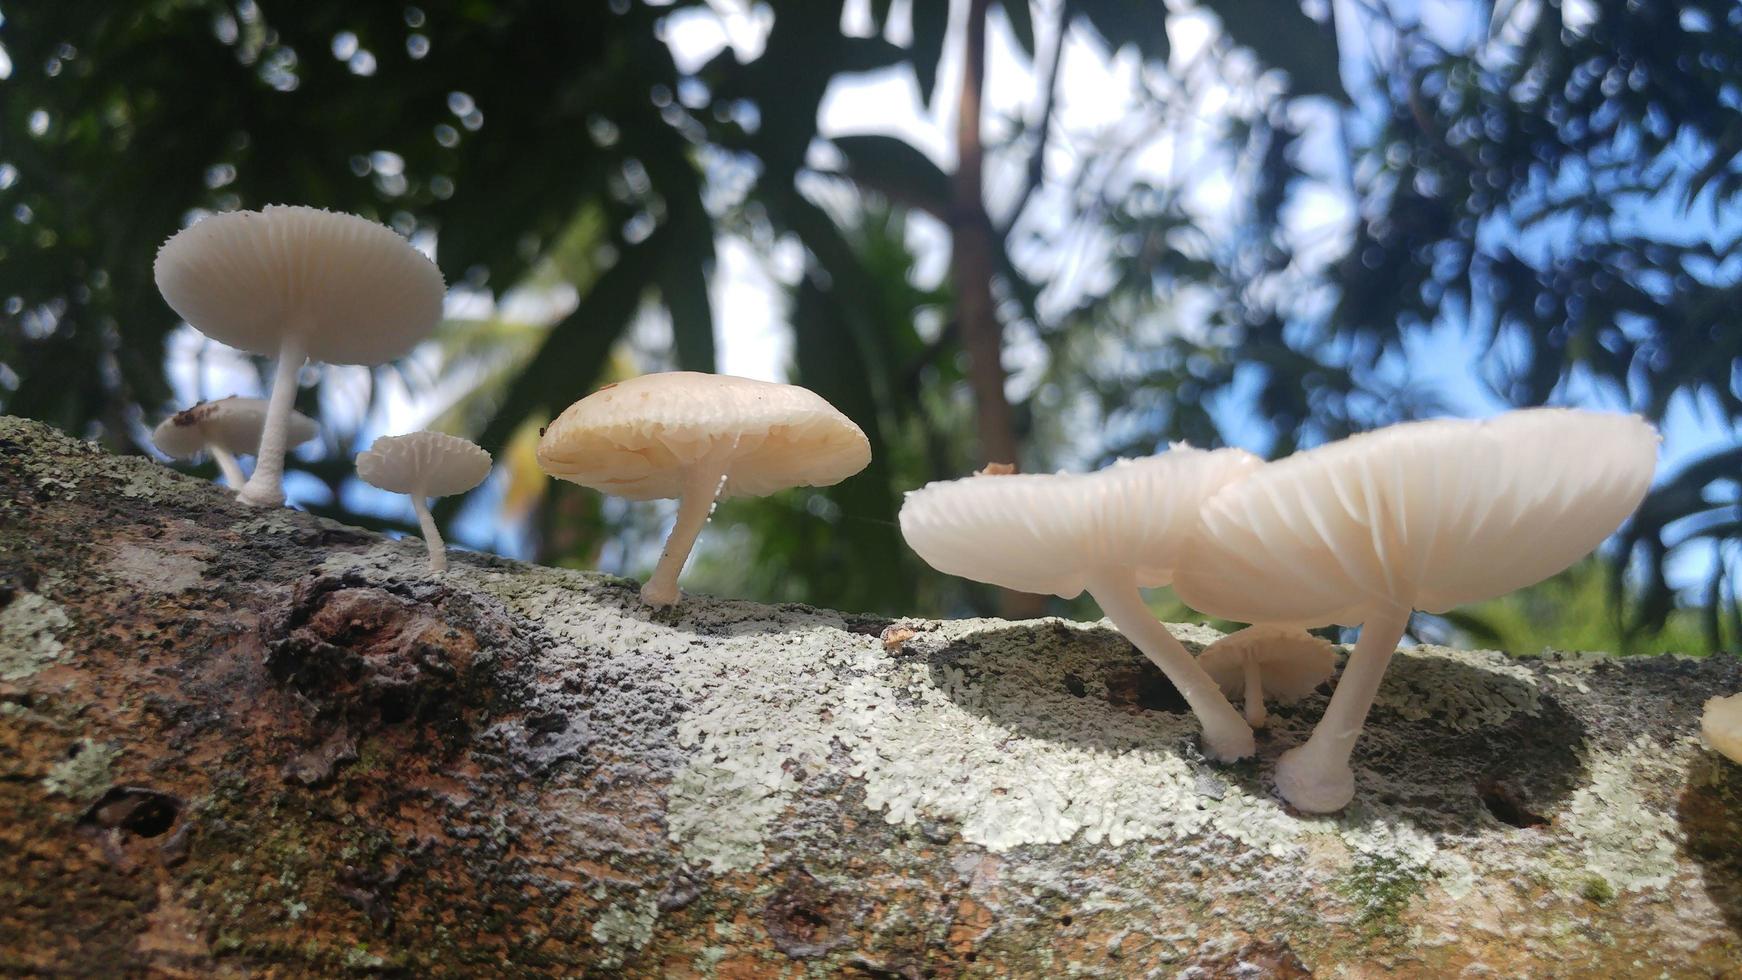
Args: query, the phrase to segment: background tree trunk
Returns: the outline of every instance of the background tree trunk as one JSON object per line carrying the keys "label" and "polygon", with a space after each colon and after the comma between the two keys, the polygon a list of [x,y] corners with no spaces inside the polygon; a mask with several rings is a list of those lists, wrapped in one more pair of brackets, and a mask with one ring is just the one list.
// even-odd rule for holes
{"label": "background tree trunk", "polygon": [[[985,70],[985,33],[989,0],[969,0],[963,28],[963,71],[958,97],[956,128],[957,165],[952,176],[951,249],[952,283],[974,405],[981,460],[991,464],[1006,463],[1020,467],[1021,460],[1012,411],[1005,389],[1006,374],[1002,364],[1002,323],[998,318],[992,285],[997,247],[994,229],[985,205],[983,182],[984,149],[981,138],[982,94]],[[1027,618],[1042,614],[1046,597],[1000,588],[998,612],[1009,618]]]}
{"label": "background tree trunk", "polygon": [[[1742,963],[1742,769],[1704,750],[1694,734],[1702,700],[1742,687],[1736,658],[1524,661],[1427,647],[1398,655],[1356,757],[1358,800],[1341,818],[1298,819],[1269,792],[1274,757],[1303,738],[1325,697],[1277,709],[1257,760],[1228,768],[1205,764],[1177,696],[1118,635],[1097,624],[881,621],[819,610],[692,598],[663,614],[641,608],[632,582],[456,552],[448,575],[429,579],[418,541],[391,541],[301,513],[242,508],[224,491],[139,458],[113,458],[34,423],[0,422],[0,972],[89,975],[343,972],[795,976],[816,970],[878,976],[1132,974],[1202,968],[1198,976],[1339,974],[1717,975]],[[1179,627],[1194,646],[1214,634]]]}

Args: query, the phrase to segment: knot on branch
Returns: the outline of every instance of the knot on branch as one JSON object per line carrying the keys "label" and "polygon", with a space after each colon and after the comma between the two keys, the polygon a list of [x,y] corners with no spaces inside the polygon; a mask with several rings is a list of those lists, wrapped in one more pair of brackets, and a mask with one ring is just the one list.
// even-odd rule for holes
{"label": "knot on branch", "polygon": [[475,631],[454,623],[445,608],[449,597],[439,586],[419,585],[403,587],[372,585],[354,577],[323,576],[299,583],[288,606],[262,624],[267,667],[274,679],[304,695],[326,719],[344,723],[356,733],[377,726],[458,721],[471,687],[470,668],[481,646]]}

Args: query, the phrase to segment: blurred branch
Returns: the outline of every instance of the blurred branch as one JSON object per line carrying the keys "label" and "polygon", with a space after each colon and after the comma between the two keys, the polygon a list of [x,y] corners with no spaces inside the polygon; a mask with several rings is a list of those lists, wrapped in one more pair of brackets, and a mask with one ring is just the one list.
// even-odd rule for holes
{"label": "blurred branch", "polygon": [[1051,48],[1042,104],[1038,119],[1039,133],[1036,144],[1027,164],[1025,182],[997,235],[1000,239],[1006,239],[1026,208],[1032,196],[1043,182],[1045,174],[1045,157],[1049,144],[1059,84],[1059,75],[1064,43],[1072,14],[1070,0],[1061,0],[1059,8],[1053,44]]}

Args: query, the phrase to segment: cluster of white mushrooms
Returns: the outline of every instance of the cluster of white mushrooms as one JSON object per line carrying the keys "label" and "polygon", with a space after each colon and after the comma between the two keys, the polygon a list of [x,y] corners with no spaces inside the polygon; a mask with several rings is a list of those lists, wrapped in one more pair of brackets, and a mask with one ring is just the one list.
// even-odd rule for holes
{"label": "cluster of white mushrooms", "polygon": [[[1364,627],[1323,717],[1308,740],[1280,757],[1275,778],[1282,796],[1303,812],[1334,812],[1353,798],[1350,756],[1387,665],[1414,609],[1436,612],[1509,592],[1565,569],[1611,534],[1642,500],[1654,471],[1658,434],[1639,417],[1536,408],[1481,421],[1434,421],[1397,425],[1267,463],[1241,449],[1203,450],[1184,445],[1088,474],[1016,475],[1006,466],[910,492],[899,516],[909,546],[938,570],[1020,591],[1073,597],[1087,590],[1122,632],[1172,680],[1203,725],[1205,754],[1223,762],[1252,755],[1268,697],[1285,703],[1305,696],[1334,673],[1335,648],[1305,630],[1333,624]],[[158,253],[155,279],[171,308],[216,341],[278,358],[270,401],[226,397],[168,418],[154,433],[158,447],[175,458],[209,452],[245,504],[279,506],[285,450],[316,435],[313,421],[291,410],[304,362],[377,365],[403,355],[434,331],[446,291],[435,265],[392,230],[362,218],[303,207],[270,207],[208,216],[169,239]],[[803,387],[676,371],[608,385],[570,406],[542,432],[536,459],[551,476],[633,500],[677,498],[677,519],[641,599],[658,608],[679,601],[678,576],[717,500],[839,482],[868,465],[871,449],[862,431],[826,401]],[[376,487],[410,496],[436,573],[447,568],[445,550],[425,498],[467,492],[489,475],[491,456],[466,440],[433,431],[381,438],[357,459],[358,476]],[[1192,656],[1146,606],[1139,590],[1171,584],[1195,610],[1251,625]],[[1729,753],[1742,755],[1742,697],[1708,707],[1708,738]],[[255,472],[243,481],[238,455],[256,456]]]}
{"label": "cluster of white mushrooms", "polygon": [[[1434,612],[1501,595],[1555,574],[1595,548],[1639,505],[1652,479],[1659,439],[1639,417],[1546,408],[1512,412],[1484,421],[1444,420],[1401,424],[1265,463],[1240,450],[1205,451],[1184,446],[1087,475],[984,476],[931,484],[906,496],[901,527],[915,552],[940,570],[1018,590],[1071,597],[1086,589],[1118,627],[1171,679],[1201,721],[1207,755],[1225,761],[1252,755],[1265,691],[1300,697],[1330,674],[1329,652],[1300,631],[1308,627],[1365,625],[1313,736],[1279,758],[1275,782],[1284,798],[1304,812],[1335,812],[1353,798],[1351,755],[1382,676],[1415,608]],[[1143,605],[1137,588],[1171,583],[1185,604],[1212,616],[1259,625],[1218,642],[1195,661]],[[1247,721],[1237,715],[1223,692],[1244,692]]]}
{"label": "cluster of white mushrooms", "polygon": [[[278,359],[270,400],[229,397],[195,406],[166,419],[153,433],[157,448],[176,459],[209,452],[244,504],[281,506],[284,452],[316,436],[314,421],[292,410],[301,368],[310,359],[336,364],[380,365],[405,354],[432,333],[441,318],[445,287],[436,265],[392,229],[360,217],[300,206],[269,206],[262,210],[211,214],[171,237],[158,252],[154,273],[163,298],[188,323],[216,341]],[[861,470],[870,460],[869,443],[858,427],[817,395],[799,387],[682,372],[652,375],[605,388],[571,406],[544,433],[537,459],[551,475],[631,499],[679,498],[678,520],[642,599],[656,607],[677,602],[679,573],[717,498],[766,494],[792,486],[832,484]],[[355,460],[359,477],[377,488],[408,495],[425,537],[432,572],[448,567],[442,537],[427,507],[427,498],[466,493],[488,477],[492,459],[485,450],[460,437],[426,431],[380,438]],[[238,455],[256,456],[255,472],[244,481]]]}
{"label": "cluster of white mushrooms", "polygon": [[[277,357],[270,400],[230,397],[197,405],[165,420],[154,432],[154,442],[164,453],[180,459],[209,451],[242,502],[260,507],[283,504],[282,478],[286,449],[312,439],[318,431],[312,419],[292,410],[302,366],[311,359],[336,364],[380,365],[405,354],[434,331],[441,317],[445,286],[437,266],[391,229],[360,217],[305,207],[270,206],[261,211],[236,211],[208,216],[171,237],[159,250],[154,269],[156,282],[167,303],[192,326],[211,338],[246,351]],[[381,438],[357,459],[359,476],[376,487],[410,495],[429,547],[432,570],[447,566],[441,539],[424,498],[466,492],[481,483],[490,470],[490,455],[468,441],[430,431]],[[256,456],[253,474],[243,481],[238,455]]]}

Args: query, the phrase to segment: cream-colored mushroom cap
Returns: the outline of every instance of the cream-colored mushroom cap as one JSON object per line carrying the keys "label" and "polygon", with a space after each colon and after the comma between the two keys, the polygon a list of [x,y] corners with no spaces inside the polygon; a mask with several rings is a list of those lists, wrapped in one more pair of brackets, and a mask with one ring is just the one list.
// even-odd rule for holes
{"label": "cream-colored mushroom cap", "polygon": [[1332,675],[1335,665],[1335,646],[1328,641],[1297,628],[1258,624],[1227,635],[1207,646],[1197,661],[1229,697],[1240,696],[1245,690],[1245,665],[1250,658],[1256,660],[1262,671],[1263,691],[1268,698],[1283,703],[1290,703],[1306,696]]}
{"label": "cream-colored mushroom cap", "polygon": [[1742,763],[1742,692],[1726,697],[1714,697],[1705,702],[1701,722],[1702,736],[1711,747],[1735,762]]}
{"label": "cream-colored mushroom cap", "polygon": [[1206,614],[1238,621],[1307,626],[1361,623],[1373,610],[1418,609],[1436,613],[1513,591],[1559,572],[1594,549],[1636,509],[1651,483],[1659,440],[1654,428],[1636,416],[1547,408],[1515,411],[1486,420],[1440,420],[1396,425],[1286,457],[1216,494],[1206,504],[1174,585],[1183,602]]}
{"label": "cream-colored mushroom cap", "polygon": [[[266,399],[231,396],[190,407],[164,420],[153,431],[153,442],[159,450],[174,458],[189,458],[213,446],[238,455],[253,455],[261,439],[267,411]],[[319,429],[313,419],[294,411],[289,414],[289,434],[287,445],[298,445],[315,437]]]}
{"label": "cream-colored mushroom cap", "polygon": [[870,460],[869,443],[861,429],[824,399],[802,387],[694,372],[671,372],[646,375],[605,387],[572,405],[547,427],[536,450],[539,464],[549,475],[624,498],[639,500],[682,497],[687,468],[705,458],[727,454],[726,481],[721,497],[766,495],[788,487],[832,485],[863,469]]}
{"label": "cream-colored mushroom cap", "polygon": [[1159,587],[1173,580],[1180,550],[1196,521],[1202,500],[1226,484],[1243,478],[1263,465],[1257,457],[1236,448],[1207,451],[1178,444],[1169,451],[1146,458],[1119,461],[1099,471],[1086,474],[979,475],[931,484],[907,494],[898,518],[905,540],[930,566],[950,574],[1019,591],[1073,597],[1084,591],[1092,574],[1129,569],[1140,587]]}
{"label": "cream-colored mushroom cap", "polygon": [[383,490],[420,497],[442,497],[466,492],[477,486],[488,476],[491,466],[491,455],[466,439],[436,432],[420,431],[404,435],[380,437],[356,459],[356,471],[364,481]]}
{"label": "cream-colored mushroom cap", "polygon": [[172,309],[202,333],[228,345],[261,354],[277,354],[286,332],[296,334],[300,349],[314,360],[338,364],[380,364],[404,354],[433,331],[441,316],[445,284],[437,267],[394,230],[360,217],[307,207],[272,205],[261,211],[235,211],[209,215],[171,237],[158,251],[153,269],[158,287]]}

